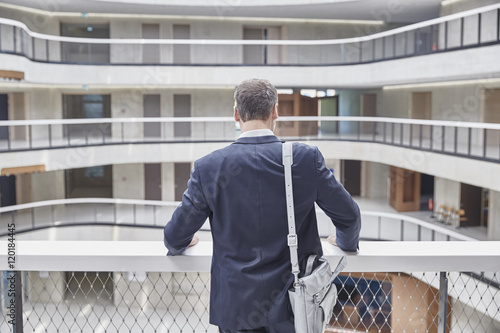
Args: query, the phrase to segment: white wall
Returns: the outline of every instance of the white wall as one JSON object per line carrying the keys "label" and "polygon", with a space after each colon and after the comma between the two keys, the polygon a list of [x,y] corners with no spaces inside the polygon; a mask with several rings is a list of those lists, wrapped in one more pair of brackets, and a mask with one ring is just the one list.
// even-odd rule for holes
{"label": "white wall", "polygon": [[496,191],[490,190],[489,193],[488,221],[488,235],[491,240],[500,240],[500,191]]}
{"label": "white wall", "polygon": [[437,210],[442,204],[446,207],[450,207],[454,210],[460,209],[461,195],[461,189],[460,182],[458,182],[443,178],[439,177],[434,177],[434,205]]}
{"label": "white wall", "polygon": [[361,196],[363,197],[375,199],[385,198],[389,198],[389,188],[390,170],[390,166],[385,164],[363,161],[361,171]]}

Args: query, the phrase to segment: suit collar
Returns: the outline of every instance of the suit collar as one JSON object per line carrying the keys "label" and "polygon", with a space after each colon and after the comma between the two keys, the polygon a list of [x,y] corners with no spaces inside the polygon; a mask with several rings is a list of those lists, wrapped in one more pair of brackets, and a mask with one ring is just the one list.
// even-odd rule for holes
{"label": "suit collar", "polygon": [[267,136],[246,137],[242,137],[238,138],[239,139],[233,143],[235,144],[259,144],[277,142],[282,142],[274,135],[269,135]]}

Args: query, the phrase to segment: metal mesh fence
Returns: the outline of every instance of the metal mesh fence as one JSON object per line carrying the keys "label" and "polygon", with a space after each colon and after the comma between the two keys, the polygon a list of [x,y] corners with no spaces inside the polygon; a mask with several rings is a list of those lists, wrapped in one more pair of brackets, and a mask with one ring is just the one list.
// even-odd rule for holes
{"label": "metal mesh fence", "polygon": [[[22,272],[22,303],[24,332],[218,332],[218,328],[209,324],[209,292],[210,278],[209,273],[99,272],[31,272]],[[344,273],[336,279],[339,299],[326,332],[500,332],[500,297],[498,273],[419,273]],[[2,272],[2,313],[0,319],[0,332],[13,332],[7,308],[10,301],[8,279],[10,272]]]}

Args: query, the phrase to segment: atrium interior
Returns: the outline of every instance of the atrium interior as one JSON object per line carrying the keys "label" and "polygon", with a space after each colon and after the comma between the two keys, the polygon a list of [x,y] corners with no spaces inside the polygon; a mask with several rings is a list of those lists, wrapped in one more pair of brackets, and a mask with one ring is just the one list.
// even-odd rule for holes
{"label": "atrium interior", "polygon": [[[326,332],[500,332],[500,24],[500,2],[493,0],[274,0],[249,2],[224,0],[48,0],[0,0],[0,264],[2,273],[0,331],[24,332],[217,332],[208,322],[211,239],[208,221],[198,234],[202,242],[183,258],[166,258],[162,231],[186,189],[194,161],[237,140],[241,130],[233,118],[234,88],[243,80],[256,77],[270,80],[278,89],[279,116],[275,132],[279,139],[317,145],[337,178],[360,205],[363,223],[360,252],[347,258],[352,262],[336,283],[340,298]],[[15,226],[17,286],[24,291],[16,297],[17,325],[10,324],[8,286],[11,226]],[[324,238],[336,231],[327,217],[318,209],[319,235]],[[332,262],[343,253],[324,241],[325,253]]]}

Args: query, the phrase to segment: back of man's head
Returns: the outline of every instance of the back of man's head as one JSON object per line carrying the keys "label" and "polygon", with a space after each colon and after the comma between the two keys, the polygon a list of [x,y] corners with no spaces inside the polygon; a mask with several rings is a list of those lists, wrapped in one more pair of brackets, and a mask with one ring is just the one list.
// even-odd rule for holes
{"label": "back of man's head", "polygon": [[263,79],[249,79],[240,83],[236,88],[234,96],[236,103],[236,108],[242,121],[245,122],[251,120],[266,120],[270,117],[275,104],[278,102],[278,96],[276,88],[267,80]]}

